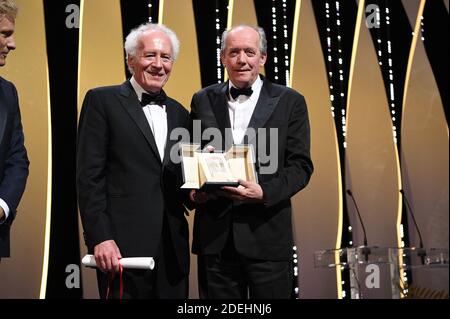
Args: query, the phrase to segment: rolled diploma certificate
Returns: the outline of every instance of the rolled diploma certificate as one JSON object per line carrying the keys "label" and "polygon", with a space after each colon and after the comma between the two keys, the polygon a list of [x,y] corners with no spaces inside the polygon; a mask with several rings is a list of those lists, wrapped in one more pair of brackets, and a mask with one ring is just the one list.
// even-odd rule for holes
{"label": "rolled diploma certificate", "polygon": [[[152,270],[154,267],[155,263],[153,257],[130,257],[126,258],[121,258],[119,261],[123,268],[138,269],[148,269]],[[87,254],[89,255],[85,255],[82,259],[82,264],[88,267],[97,267],[95,259],[96,258],[92,255]]]}

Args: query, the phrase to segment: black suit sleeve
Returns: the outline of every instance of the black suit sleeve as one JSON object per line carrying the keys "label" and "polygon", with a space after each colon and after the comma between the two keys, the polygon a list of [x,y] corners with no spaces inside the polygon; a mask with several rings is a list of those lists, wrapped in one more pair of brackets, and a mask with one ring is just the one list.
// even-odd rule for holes
{"label": "black suit sleeve", "polygon": [[109,132],[107,116],[102,102],[95,91],[89,91],[84,100],[79,122],[77,148],[77,184],[80,213],[85,233],[85,238],[88,248],[93,249],[94,246],[102,242],[113,238],[111,223],[109,215],[107,213],[107,198],[106,179],[105,175]]}
{"label": "black suit sleeve", "polygon": [[[3,177],[0,181],[0,196],[7,204],[10,210],[10,215],[7,220],[11,221],[14,219],[17,207],[24,191],[29,171],[28,172],[29,163],[26,150],[24,144],[24,136],[21,121],[21,116],[19,108],[17,92],[13,84],[11,86],[11,90],[14,100],[12,114],[12,132],[10,142],[6,141],[7,147],[7,153],[4,168]],[[5,136],[9,136],[9,134],[5,134]]]}
{"label": "black suit sleeve", "polygon": [[[195,209],[195,205],[190,199],[190,189],[184,189],[178,188],[178,191],[181,197],[183,204],[187,209],[187,210],[191,210]],[[192,123],[190,113],[186,111],[187,112],[183,112],[184,114],[183,128],[187,128],[187,129],[189,133],[189,140],[183,141],[185,143],[192,143],[191,137],[192,135]],[[179,168],[182,169],[181,167],[182,163],[180,163]],[[180,175],[182,175],[182,172],[180,172]]]}
{"label": "black suit sleeve", "polygon": [[284,162],[279,164],[280,169],[268,180],[260,184],[263,190],[265,205],[272,206],[289,199],[308,184],[311,175],[313,171],[313,165],[310,156],[310,128],[307,109],[305,99],[300,95],[296,95],[296,97],[292,111],[289,117],[289,121],[287,131],[287,138],[283,141],[279,140],[279,147],[282,148],[281,143],[284,143],[284,154],[278,158],[284,158]]}

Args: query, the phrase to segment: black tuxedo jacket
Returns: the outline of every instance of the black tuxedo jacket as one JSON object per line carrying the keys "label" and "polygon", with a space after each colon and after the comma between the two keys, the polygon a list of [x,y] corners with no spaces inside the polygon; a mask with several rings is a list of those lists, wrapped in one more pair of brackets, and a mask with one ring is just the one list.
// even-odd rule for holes
{"label": "black tuxedo jacket", "polygon": [[[310,129],[306,104],[302,95],[289,88],[271,83],[263,77],[263,86],[248,128],[275,128],[278,133],[277,137],[273,131],[267,130],[247,139],[246,143],[254,144],[256,152],[258,179],[264,193],[264,204],[249,204],[235,205],[228,199],[220,198],[199,206],[196,211],[194,225],[193,252],[197,254],[218,254],[223,248],[231,230],[236,250],[245,257],[268,260],[288,260],[292,258],[292,248],[293,242],[290,198],[307,185],[314,168],[310,156]],[[221,140],[222,145],[213,145],[217,140],[202,140],[203,145],[210,144],[217,148],[230,148],[230,133],[230,123],[228,107],[228,82],[205,88],[194,95],[191,104],[191,120],[201,120],[201,131],[213,127],[220,129],[225,140]],[[264,168],[267,168],[277,160],[276,172],[264,173]],[[265,156],[270,150],[270,143],[272,143],[272,163],[266,163]],[[266,147],[262,146],[261,139],[266,140]]]}
{"label": "black tuxedo jacket", "polygon": [[29,163],[26,150],[24,144],[24,138],[21,121],[17,92],[15,86],[11,83],[0,77],[0,198],[6,202],[10,210],[8,219],[2,224],[0,224],[0,257],[9,257],[10,253],[10,230],[11,224],[16,215],[16,210],[24,191],[28,174],[28,169]]}
{"label": "black tuxedo jacket", "polygon": [[182,185],[180,165],[171,162],[169,152],[176,142],[169,139],[171,130],[178,127],[189,127],[189,114],[179,103],[169,97],[166,102],[168,129],[164,160],[161,162],[154,137],[136,94],[129,81],[119,86],[104,87],[91,90],[86,94],[80,118],[77,147],[77,182],[79,205],[84,231],[86,244],[91,253],[96,245],[106,240],[114,239],[123,257],[156,256],[160,240],[164,214],[166,216],[175,252],[181,269],[187,273],[189,269],[189,254],[188,229],[180,186]]}

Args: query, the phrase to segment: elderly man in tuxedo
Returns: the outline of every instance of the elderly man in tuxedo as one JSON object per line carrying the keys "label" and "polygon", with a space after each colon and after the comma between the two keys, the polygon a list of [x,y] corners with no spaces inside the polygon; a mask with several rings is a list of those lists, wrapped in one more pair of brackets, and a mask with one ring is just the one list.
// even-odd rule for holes
{"label": "elderly man in tuxedo", "polygon": [[[292,263],[293,249],[293,235],[291,217],[291,197],[307,185],[314,168],[310,156],[310,129],[306,104],[303,96],[290,88],[274,84],[259,74],[259,68],[263,66],[267,58],[267,43],[264,31],[259,27],[240,25],[225,31],[222,37],[221,60],[227,71],[229,78],[227,82],[210,86],[193,95],[191,106],[191,116],[193,120],[200,120],[202,132],[215,128],[220,130],[222,139],[202,140],[203,146],[226,150],[233,144],[254,144],[257,162],[258,183],[240,180],[240,187],[225,187],[214,195],[191,191],[191,197],[198,205],[195,216],[194,225],[193,252],[198,255],[199,282],[200,296],[204,298],[288,298],[292,297],[293,271]],[[246,134],[252,131],[257,134]]]}
{"label": "elderly man in tuxedo", "polygon": [[[26,150],[24,144],[24,136],[22,126],[17,92],[15,86],[10,82],[0,77],[0,258],[10,256],[10,231],[11,225],[16,215],[16,210],[24,191],[29,171],[28,172],[29,163]],[[7,55],[16,48],[13,36],[15,25],[15,18],[17,14],[17,8],[14,2],[10,0],[0,0],[0,67],[5,66]]]}
{"label": "elderly man in tuxedo", "polygon": [[[165,26],[147,23],[140,26],[130,32],[125,43],[128,67],[132,74],[132,78],[120,85],[92,89],[86,95],[80,117],[77,154],[77,183],[80,212],[88,251],[94,255],[99,270],[97,274],[101,298],[187,298],[188,289],[189,255],[188,226],[185,216],[184,197],[180,190],[182,183],[180,165],[170,157],[170,151],[178,141],[170,139],[170,132],[176,128],[189,128],[189,115],[182,105],[165,94],[162,87],[167,83],[179,50],[179,41],[174,32]],[[154,270],[125,269],[122,275],[108,280],[108,275],[119,272],[119,259],[123,257],[143,257],[154,256],[156,265]]]}

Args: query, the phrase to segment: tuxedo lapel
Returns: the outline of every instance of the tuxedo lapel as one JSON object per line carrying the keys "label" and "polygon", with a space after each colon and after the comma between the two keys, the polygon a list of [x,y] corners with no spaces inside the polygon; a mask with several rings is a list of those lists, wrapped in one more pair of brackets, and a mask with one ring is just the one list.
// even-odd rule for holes
{"label": "tuxedo lapel", "polygon": [[258,134],[258,128],[262,128],[266,123],[276,108],[280,97],[279,95],[272,95],[270,88],[270,83],[263,79],[263,85],[261,89],[260,95],[254,110],[248,126],[246,134],[250,139],[246,142],[249,143],[257,136],[249,133],[250,130],[254,130]]}
{"label": "tuxedo lapel", "polygon": [[165,146],[163,165],[166,166],[170,158],[170,151],[173,146],[176,142],[176,140],[171,140],[170,137],[172,130],[176,128],[178,123],[177,122],[176,105],[173,104],[170,99],[167,99],[166,107],[167,121],[167,134]]}
{"label": "tuxedo lapel", "polygon": [[140,129],[154,153],[161,164],[161,159],[158,150],[155,139],[141,105],[129,81],[127,81],[122,84],[120,92],[120,102],[122,106],[128,113],[132,119]]}
{"label": "tuxedo lapel", "polygon": [[[227,92],[228,86],[228,81],[218,87],[214,92],[211,102],[211,106],[216,118],[217,123],[221,133],[224,149],[227,150],[232,145],[227,145],[233,143],[233,139],[231,129],[230,131],[231,125],[229,116],[228,105],[228,99]],[[226,145],[225,142],[229,142]]]}

